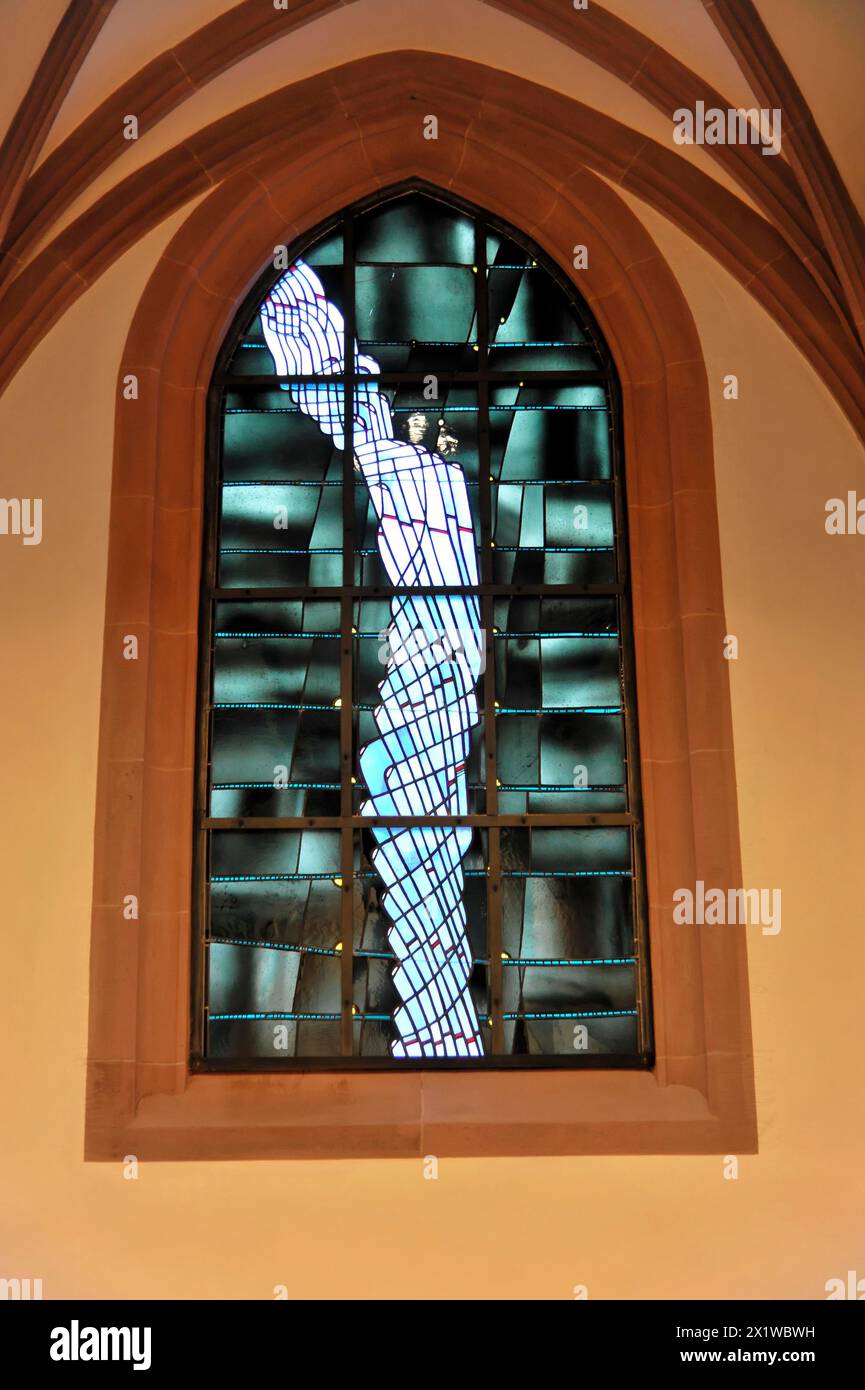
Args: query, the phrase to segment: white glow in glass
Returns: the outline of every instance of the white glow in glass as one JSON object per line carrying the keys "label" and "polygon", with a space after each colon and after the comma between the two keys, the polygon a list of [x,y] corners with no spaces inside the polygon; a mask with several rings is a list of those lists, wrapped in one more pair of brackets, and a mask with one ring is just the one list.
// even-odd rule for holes
{"label": "white glow in glass", "polygon": [[[360,771],[370,794],[360,813],[371,816],[453,816],[467,814],[466,768],[471,728],[479,719],[475,688],[481,669],[480,613],[477,597],[415,593],[393,597],[386,672],[374,718],[380,737],[360,750]],[[476,1013],[468,987],[472,964],[467,938],[462,860],[473,838],[469,827],[375,828],[374,866],[386,886],[381,903],[390,921],[388,936],[398,961],[393,980],[403,1003],[393,1016],[399,1039],[391,1045],[394,1057],[473,1057],[484,1053]],[[477,586],[478,578],[474,531],[462,467],[416,444],[394,439],[389,403],[367,378],[379,373],[378,363],[355,346],[354,458],[366,482],[379,521],[378,550],[393,586],[420,590],[447,585]],[[341,374],[344,322],[312,268],[298,260],[273,288],[261,308],[261,329],[279,375]],[[340,448],[344,447],[344,390],[336,383],[291,384],[292,398]]]}

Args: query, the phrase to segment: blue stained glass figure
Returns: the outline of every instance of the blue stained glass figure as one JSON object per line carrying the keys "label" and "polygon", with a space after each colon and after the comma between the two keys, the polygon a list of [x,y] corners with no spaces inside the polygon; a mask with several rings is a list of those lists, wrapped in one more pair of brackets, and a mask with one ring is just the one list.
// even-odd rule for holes
{"label": "blue stained glass figure", "polygon": [[[352,447],[356,466],[366,482],[379,524],[377,546],[393,586],[414,592],[393,596],[387,647],[387,668],[373,717],[380,736],[360,751],[360,771],[370,794],[360,813],[388,818],[461,816],[467,812],[466,769],[471,729],[480,719],[475,691],[482,663],[479,603],[473,594],[434,595],[424,591],[445,586],[475,587],[478,579],[475,539],[462,467],[417,444],[394,439],[389,402],[370,379],[380,371],[376,361],[353,346],[356,375]],[[475,1057],[483,1054],[477,1016],[468,986],[472,964],[466,930],[463,861],[473,834],[469,828],[436,825],[417,828],[371,827],[377,844],[372,863],[386,886],[382,904],[391,924],[388,935],[398,961],[393,978],[402,1003],[393,1016],[398,1037],[391,1047],[394,1057]],[[278,375],[338,376],[343,370],[344,320],[311,267],[299,259],[272,289],[261,310],[262,331]],[[290,385],[294,401],[341,449],[344,445],[344,387],[336,381]]]}

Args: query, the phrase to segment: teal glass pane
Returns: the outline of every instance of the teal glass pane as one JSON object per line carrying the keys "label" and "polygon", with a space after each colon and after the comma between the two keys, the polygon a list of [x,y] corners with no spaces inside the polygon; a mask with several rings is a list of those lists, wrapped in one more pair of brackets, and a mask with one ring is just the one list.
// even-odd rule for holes
{"label": "teal glass pane", "polygon": [[274,404],[272,396],[227,407],[224,423],[223,462],[219,548],[219,577],[222,587],[271,587],[303,582],[314,584],[340,583],[342,572],[342,456],[308,419]]}
{"label": "teal glass pane", "polygon": [[507,957],[502,971],[505,989],[505,1047],[511,1054],[568,1055],[605,1052],[631,1054],[636,1050],[636,1005],[632,905],[633,874],[630,837],[628,829],[538,828],[506,828],[501,831],[503,945]]}
{"label": "teal glass pane", "polygon": [[475,277],[470,268],[438,265],[410,266],[357,265],[355,281],[356,319],[360,351],[372,357],[383,371],[403,371],[446,372],[456,370],[471,370],[475,365],[477,338],[475,304]]}
{"label": "teal glass pane", "polygon": [[495,384],[490,390],[490,425],[491,471],[497,481],[516,481],[527,478],[562,482],[611,478],[611,462],[609,407],[605,387],[592,385],[506,386]]}
{"label": "teal glass pane", "polygon": [[474,223],[468,216],[430,197],[415,194],[389,202],[357,217],[355,233],[356,256],[358,261],[391,264],[453,264],[471,267],[475,259],[475,242]]}
{"label": "teal glass pane", "polygon": [[610,470],[609,412],[604,386],[495,386],[490,391],[490,424],[494,559],[494,578],[498,583],[593,584],[615,583],[617,570]]}
{"label": "teal glass pane", "polygon": [[317,273],[321,276],[325,267],[343,267],[343,237],[340,229],[327,234],[310,248],[306,249],[303,254],[303,258],[307,263],[316,267]]}
{"label": "teal glass pane", "polygon": [[340,676],[339,603],[299,600],[279,603],[218,603],[215,614],[211,754],[210,814],[216,817],[322,815],[339,815],[340,805],[339,712]]}
{"label": "teal glass pane", "polygon": [[298,584],[339,585],[342,575],[342,487],[262,482],[223,488],[219,554],[219,571],[221,587],[284,587]]}
{"label": "teal glass pane", "polygon": [[600,370],[602,362],[587,327],[548,271],[515,243],[496,233],[487,238],[487,283],[490,332],[489,362],[491,368],[498,370],[564,370],[585,371]]}
{"label": "teal glass pane", "polygon": [[207,959],[208,1051],[212,1057],[251,1058],[332,1055],[339,1052],[340,963],[339,940],[339,835],[326,831],[218,831],[213,834],[208,888],[211,904]]}
{"label": "teal glass pane", "polygon": [[494,642],[499,808],[503,813],[621,811],[628,809],[620,625],[616,598],[564,596],[560,598],[517,595],[496,600]]}
{"label": "teal glass pane", "polygon": [[246,390],[226,393],[223,415],[222,440],[222,484],[227,487],[242,483],[250,484],[270,481],[327,482],[331,487],[340,485],[342,477],[342,451],[334,448],[333,441],[320,430],[316,422],[300,411],[287,391]]}

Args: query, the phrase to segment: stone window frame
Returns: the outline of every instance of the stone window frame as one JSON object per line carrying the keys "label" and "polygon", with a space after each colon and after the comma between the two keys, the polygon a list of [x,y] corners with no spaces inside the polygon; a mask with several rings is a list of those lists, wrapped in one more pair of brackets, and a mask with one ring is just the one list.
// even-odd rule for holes
{"label": "stone window frame", "polygon": [[[376,143],[355,130],[334,146],[310,147],[290,161],[278,150],[224,181],[190,214],[161,258],[138,305],[119,367],[97,790],[85,1158],[183,1159],[755,1152],[756,1139],[745,928],[678,927],[672,920],[674,890],[700,880],[722,888],[742,885],[708,383],[697,330],[675,277],[640,221],[607,183],[581,166],[562,182],[566,136],[547,130],[536,152],[521,150],[519,164],[498,148],[495,171],[483,143],[468,136],[456,170],[434,142],[405,168],[405,147],[385,129]],[[451,1071],[192,1074],[189,1064],[191,904],[199,589],[207,393],[214,362],[228,326],[274,245],[290,243],[347,204],[412,178],[490,211],[539,244],[588,300],[617,364],[622,401],[656,1058],[652,1070]],[[575,242],[591,248],[587,270],[571,270]],[[138,637],[138,660],[124,660],[123,642]],[[126,920],[123,904],[132,894],[138,902],[138,919]],[[138,378],[137,400],[123,397],[128,375]]]}

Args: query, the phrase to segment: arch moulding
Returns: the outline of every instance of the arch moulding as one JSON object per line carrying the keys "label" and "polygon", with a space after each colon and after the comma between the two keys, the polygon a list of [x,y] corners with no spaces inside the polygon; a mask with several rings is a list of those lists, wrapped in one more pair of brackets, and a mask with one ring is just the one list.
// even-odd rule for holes
{"label": "arch moulding", "polygon": [[[119,368],[100,729],[91,957],[86,1158],[206,1158],[755,1151],[756,1141],[744,928],[682,927],[672,923],[673,892],[698,880],[724,889],[741,883],[710,409],[705,368],[695,325],[677,281],[642,224],[604,180],[574,163],[564,136],[539,131],[537,151],[522,145],[520,160],[469,135],[407,145],[404,126],[364,137],[349,119],[339,137],[309,142],[303,158],[260,154],[198,204],[157,264],[136,311]],[[453,193],[505,219],[540,245],[587,298],[614,355],[621,382],[657,1061],[652,1071],[190,1074],[188,1063],[197,639],[207,393],[216,354],[239,305],[278,245],[291,242],[355,199],[411,178]],[[572,270],[574,245],[589,247],[589,269]],[[124,660],[123,640],[138,636],[138,661]],[[123,379],[138,377],[138,399],[124,399]],[[138,900],[138,921],[123,919],[130,894]]]}

